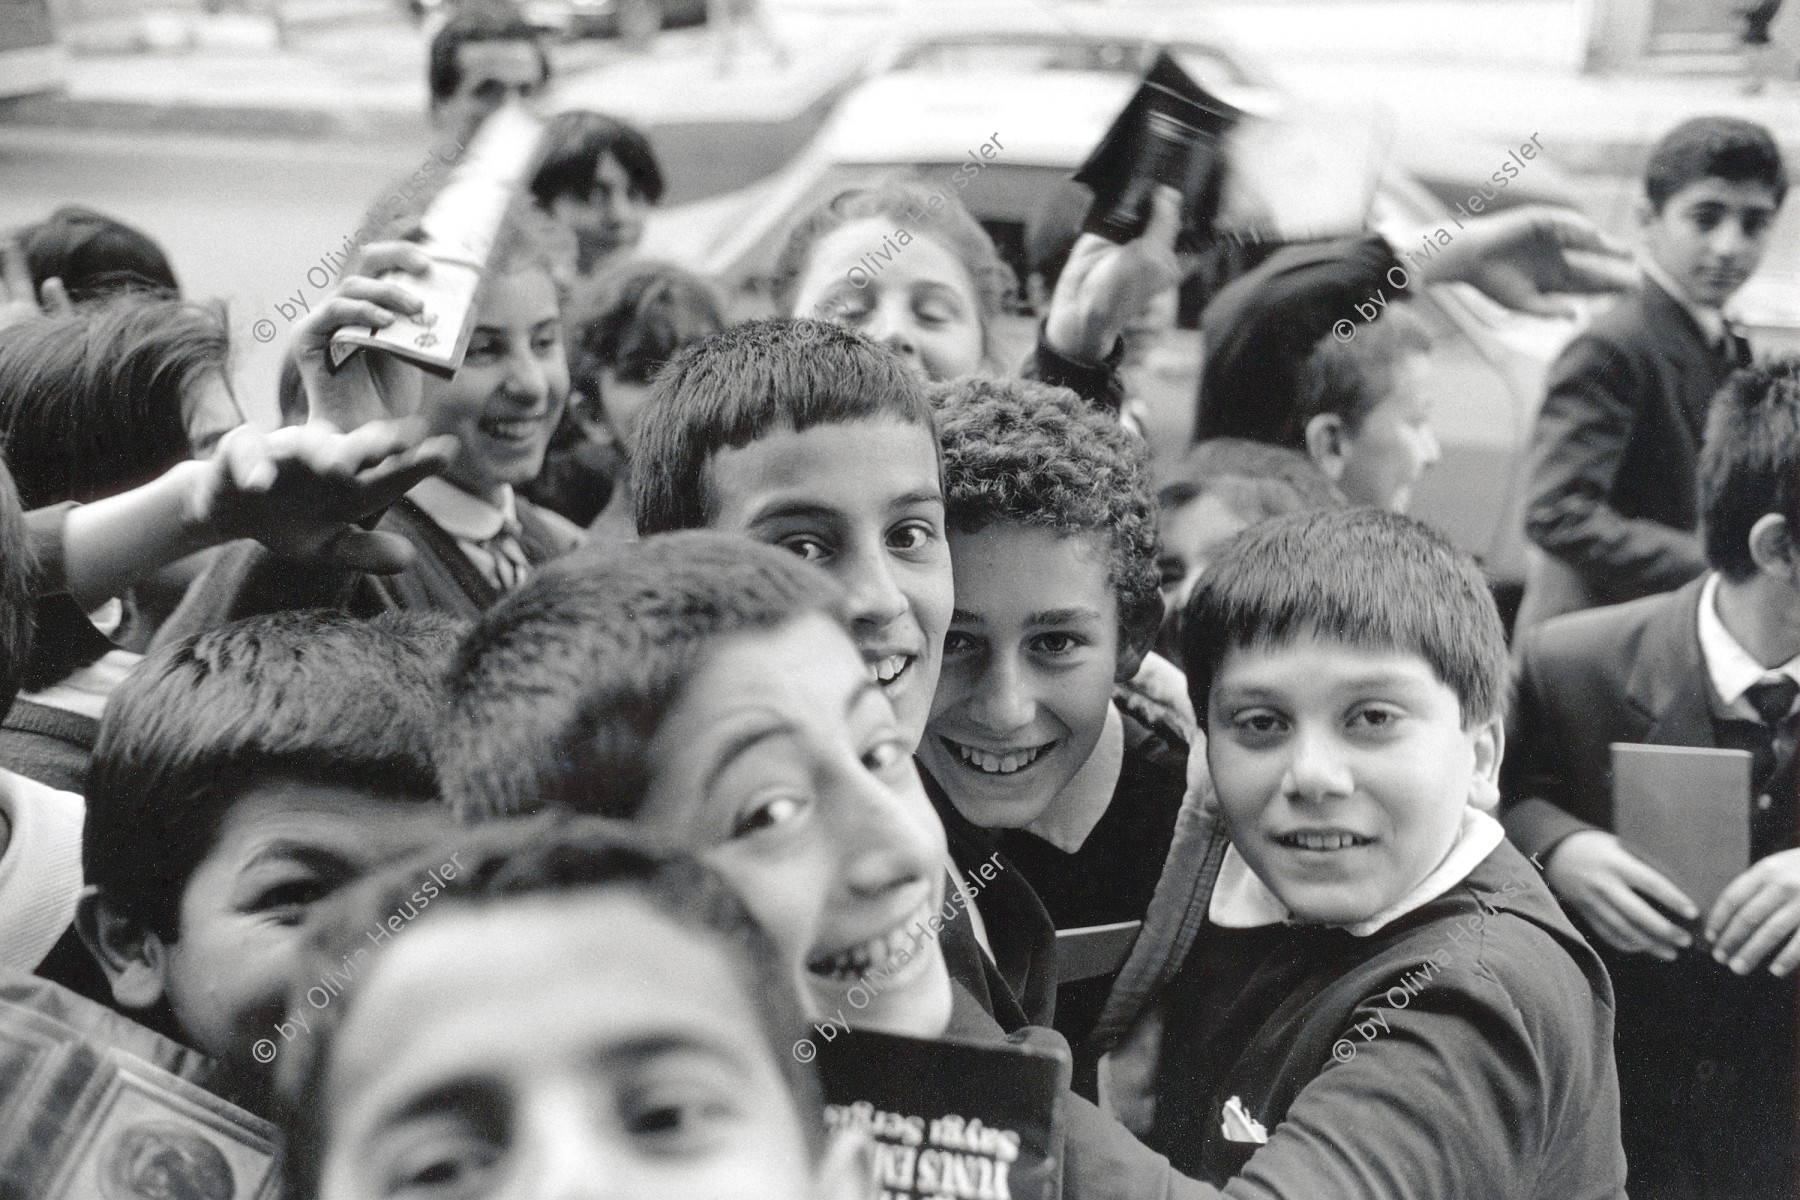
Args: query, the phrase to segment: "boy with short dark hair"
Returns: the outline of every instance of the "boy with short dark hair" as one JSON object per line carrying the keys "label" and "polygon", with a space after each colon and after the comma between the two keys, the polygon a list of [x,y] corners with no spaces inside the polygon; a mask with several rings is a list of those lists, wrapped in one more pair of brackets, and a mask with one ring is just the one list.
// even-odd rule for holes
{"label": "boy with short dark hair", "polygon": [[[565,1195],[565,1188],[603,1178],[627,1196],[851,1200],[864,1194],[870,1168],[856,1141],[827,1137],[816,1074],[790,1051],[807,1030],[804,1011],[777,948],[718,874],[613,821],[564,818],[508,822],[469,832],[408,863],[389,868],[333,902],[313,925],[289,992],[289,1013],[305,1030],[280,1066],[290,1117],[284,1183],[292,1200],[347,1200],[453,1177],[466,1197]],[[617,1118],[568,1120],[558,1101],[571,1095]],[[396,914],[415,914],[373,947],[368,934]]]}
{"label": "boy with short dark hair", "polygon": [[1638,294],[1617,304],[1567,347],[1553,369],[1533,435],[1525,530],[1542,554],[1534,554],[1518,625],[1521,630],[1558,613],[1625,601],[1675,588],[1699,575],[1707,566],[1696,531],[1695,469],[1709,402],[1733,371],[1751,364],[1750,348],[1720,311],[1759,265],[1788,185],[1778,146],[1764,127],[1732,117],[1708,116],[1686,121],[1666,134],[1650,154],[1638,216],[1645,240],[1645,285]]}
{"label": "boy with short dark hair", "polygon": [[[1114,688],[1136,675],[1164,615],[1156,571],[1155,508],[1140,440],[1070,391],[1018,380],[967,379],[940,386],[935,395],[945,469],[946,513],[957,597],[931,717],[919,753],[933,799],[952,839],[973,842],[977,860],[995,851],[1031,885],[1058,930],[1142,920],[1158,880],[1185,792],[1186,741],[1175,727],[1150,723],[1114,701]],[[1110,974],[1057,988],[1054,1026],[1079,1047],[1099,1013]]]}
{"label": "boy with short dark hair", "polygon": [[857,642],[914,746],[923,729],[937,681],[942,640],[950,616],[952,579],[944,535],[938,444],[925,385],[897,356],[856,333],[823,321],[760,320],[734,326],[683,351],[657,378],[652,399],[640,418],[631,458],[638,531],[643,536],[680,529],[709,528],[741,533],[813,560],[846,589]]}
{"label": "boy with short dark hair", "polygon": [[[1704,548],[1712,570],[1674,592],[1551,620],[1522,638],[1505,789],[1507,829],[1522,850],[1541,856],[1549,884],[1597,943],[1618,994],[1617,1058],[1632,1197],[1679,1200],[1703,1196],[1792,1194],[1796,1165],[1796,1020],[1793,970],[1800,961],[1800,915],[1792,900],[1800,884],[1795,757],[1800,681],[1800,359],[1737,372],[1713,404],[1698,465]],[[1616,837],[1611,765],[1614,743],[1749,751],[1751,791],[1739,798],[1693,796],[1727,821],[1732,802],[1749,826],[1749,860],[1708,911]]]}
{"label": "boy with short dark hair", "polygon": [[[950,1014],[949,976],[940,939],[910,933],[920,920],[957,917],[962,901],[948,885],[943,831],[914,774],[904,733],[851,641],[843,597],[820,573],[791,555],[733,535],[693,532],[583,551],[554,566],[485,617],[466,639],[449,671],[450,710],[437,743],[445,794],[466,821],[560,808],[631,820],[657,828],[702,855],[733,882],[765,925],[791,948],[791,966],[822,1014],[852,1013],[877,1028],[929,1037],[941,1033]],[[982,967],[958,970],[981,1000]],[[874,996],[857,1009],[847,994],[873,982]]]}
{"label": "boy with short dark hair", "polygon": [[1161,963],[1128,963],[1101,1034],[1136,1028],[1108,1064],[1115,1099],[1177,1168],[1236,1195],[1299,1197],[1622,1197],[1624,1179],[1611,1048],[1612,996],[1603,967],[1491,816],[1502,750],[1507,655],[1499,617],[1476,564],[1421,526],[1393,514],[1355,508],[1275,518],[1241,534],[1202,579],[1188,606],[1183,638],[1192,699],[1207,729],[1207,756],[1229,849],[1216,842],[1192,856],[1209,906],[1173,915],[1186,931]]}
{"label": "boy with short dark hair", "polygon": [[77,917],[80,933],[105,971],[115,1005],[213,1058],[252,1099],[267,1067],[252,1049],[281,1019],[285,973],[297,946],[298,926],[311,905],[379,864],[413,851],[448,828],[428,747],[442,708],[439,674],[459,628],[443,618],[421,615],[358,620],[326,612],[291,612],[249,619],[153,653],[115,693],[103,719],[89,777],[81,863],[91,890]]}

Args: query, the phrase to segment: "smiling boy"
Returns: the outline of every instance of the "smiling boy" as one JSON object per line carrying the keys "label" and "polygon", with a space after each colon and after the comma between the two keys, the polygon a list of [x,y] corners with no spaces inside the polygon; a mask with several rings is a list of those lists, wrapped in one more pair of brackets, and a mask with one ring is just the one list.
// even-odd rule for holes
{"label": "smiling boy", "polygon": [[1277,517],[1238,536],[1215,561],[1190,600],[1183,629],[1186,665],[1230,848],[1198,859],[1198,871],[1217,874],[1204,920],[1150,1000],[1122,1018],[1134,1028],[1110,1061],[1115,1093],[1177,1169],[1242,1197],[1622,1197],[1623,1192],[1610,986],[1599,961],[1486,810],[1496,802],[1507,657],[1499,617],[1476,565],[1419,524],[1364,508]]}
{"label": "smiling boy", "polygon": [[1763,126],[1730,117],[1698,117],[1671,129],[1651,152],[1638,217],[1644,240],[1645,285],[1639,294],[1616,305],[1569,345],[1553,369],[1532,438],[1525,530],[1537,547],[1518,624],[1520,630],[1558,613],[1629,600],[1673,589],[1700,575],[1706,566],[1697,532],[1696,464],[1709,403],[1733,370],[1750,365],[1750,346],[1727,322],[1720,310],[1760,264],[1788,186],[1777,143]]}
{"label": "smiling boy", "polygon": [[[1164,615],[1155,564],[1155,508],[1141,445],[1112,418],[1065,390],[1023,381],[970,380],[943,385],[937,393],[956,599],[932,715],[919,755],[934,800],[954,840],[967,839],[982,854],[997,849],[1034,890],[1058,930],[1142,919],[1158,879],[1185,791],[1186,743],[1174,729],[1154,727],[1113,702],[1114,686],[1134,677]],[[1079,1046],[1097,1015],[1110,978],[1095,978],[1057,989],[1054,1026]]]}
{"label": "smiling boy", "polygon": [[152,654],[114,694],[102,723],[88,785],[81,865],[92,888],[77,913],[77,929],[105,972],[115,1006],[218,1061],[242,1100],[256,1108],[269,1066],[255,1048],[283,1017],[287,973],[299,945],[299,925],[312,905],[386,861],[409,855],[449,829],[449,812],[438,803],[428,741],[443,706],[438,676],[457,629],[442,618],[418,615],[363,620],[316,611],[255,617]]}

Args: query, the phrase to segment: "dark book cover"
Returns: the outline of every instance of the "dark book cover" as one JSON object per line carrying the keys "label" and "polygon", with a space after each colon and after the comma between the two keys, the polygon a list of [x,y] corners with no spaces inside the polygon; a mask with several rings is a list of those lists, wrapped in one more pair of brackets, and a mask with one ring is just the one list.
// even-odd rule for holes
{"label": "dark book cover", "polygon": [[834,1128],[861,1128],[875,1140],[877,1183],[882,1200],[1056,1200],[1061,1190],[1062,1099],[1070,1070],[1067,1055],[1040,1048],[922,1039],[840,1028],[837,1036],[817,1048],[828,1123]]}
{"label": "dark book cover", "polygon": [[1167,51],[1160,52],[1134,95],[1073,178],[1093,191],[1094,200],[1082,229],[1123,245],[1140,235],[1148,222],[1151,192],[1157,184],[1171,186],[1183,194],[1181,246],[1203,244],[1209,236],[1222,196],[1224,161],[1219,141],[1243,116],[1238,109],[1201,89]]}
{"label": "dark book cover", "polygon": [[273,1200],[277,1193],[273,1126],[194,1083],[208,1073],[205,1059],[104,1008],[45,981],[10,975],[0,981],[0,1200]]}

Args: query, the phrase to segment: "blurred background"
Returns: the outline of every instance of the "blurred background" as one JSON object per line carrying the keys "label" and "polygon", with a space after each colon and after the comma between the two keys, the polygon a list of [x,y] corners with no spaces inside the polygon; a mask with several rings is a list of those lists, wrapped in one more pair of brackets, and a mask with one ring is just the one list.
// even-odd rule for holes
{"label": "blurred background", "polygon": [[[519,0],[520,12],[551,35],[557,76],[551,107],[610,111],[648,129],[669,188],[650,218],[642,252],[679,261],[718,278],[741,313],[766,310],[768,270],[786,222],[834,185],[903,171],[937,186],[990,136],[1002,149],[962,195],[1023,277],[1031,215],[1094,145],[1159,47],[1169,47],[1197,81],[1279,133],[1245,142],[1231,164],[1264,205],[1323,235],[1347,225],[1444,220],[1527,141],[1542,147],[1492,206],[1538,201],[1574,206],[1624,241],[1633,241],[1639,175],[1650,143],[1681,119],[1704,113],[1736,114],[1768,125],[1800,164],[1800,2],[1783,6],[1755,82],[1741,42],[1741,5],[1721,0],[1194,0],[1172,3],[903,0],[762,0],[768,39],[742,37],[727,51],[701,0]],[[365,210],[417,166],[430,145],[424,48],[451,0],[0,0],[0,229],[39,219],[60,203],[85,203],[140,227],[167,249],[188,295],[228,300],[241,402],[254,418],[273,420],[275,368],[295,306],[311,304]],[[1446,460],[1421,486],[1412,511],[1448,529],[1504,585],[1520,573],[1519,460],[1549,362],[1577,324],[1504,314],[1461,288],[1438,288],[1421,307],[1435,338],[1436,424]],[[1760,352],[1800,348],[1800,204],[1786,204],[1764,268],[1733,305]],[[1200,346],[1191,326],[1203,295],[1186,296],[1181,328],[1143,359],[1149,437],[1168,458],[1187,444]],[[1028,341],[1035,315],[1022,305],[1014,335]],[[251,330],[273,319],[281,335],[262,342]]]}

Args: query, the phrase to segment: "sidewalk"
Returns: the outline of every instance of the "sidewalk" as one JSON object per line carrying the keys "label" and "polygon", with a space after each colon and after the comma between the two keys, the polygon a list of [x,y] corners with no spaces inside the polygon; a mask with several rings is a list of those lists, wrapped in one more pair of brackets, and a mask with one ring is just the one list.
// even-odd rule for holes
{"label": "sidewalk", "polygon": [[[287,46],[276,47],[272,22],[247,15],[164,14],[149,28],[169,49],[74,54],[63,92],[0,102],[0,126],[296,138],[346,138],[417,145],[428,133],[424,42],[393,0],[313,0],[311,7],[333,7],[322,20],[288,20]],[[584,40],[551,46],[558,77],[552,107],[604,108],[651,126],[708,121],[779,127],[819,113],[856,74],[879,29],[879,16],[838,6],[780,8],[776,25],[794,53],[786,68],[777,71],[753,50],[741,50],[738,71],[724,79],[713,75],[713,55],[704,29],[665,31],[647,56],[633,56],[615,40]],[[99,41],[119,42],[117,31],[100,31]],[[284,0],[284,9],[307,9],[301,4]]]}

